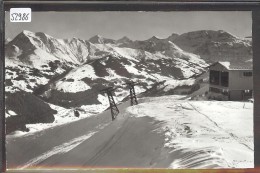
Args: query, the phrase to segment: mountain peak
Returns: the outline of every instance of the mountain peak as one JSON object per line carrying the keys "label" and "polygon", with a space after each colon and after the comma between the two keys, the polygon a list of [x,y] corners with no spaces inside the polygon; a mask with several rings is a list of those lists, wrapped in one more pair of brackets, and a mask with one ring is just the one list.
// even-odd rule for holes
{"label": "mountain peak", "polygon": [[172,33],[171,36],[178,36],[180,34],[176,33]]}
{"label": "mountain peak", "polygon": [[[239,38],[225,31],[221,30],[215,31],[217,30],[199,30],[197,31],[193,31],[181,34],[181,35],[174,39],[174,42],[178,44],[183,44],[185,43],[186,45],[193,44],[198,44],[198,43],[202,44],[209,42],[216,42],[220,43],[229,42],[233,42]],[[196,49],[194,46],[192,49]],[[189,51],[191,50],[187,50],[185,51]]]}
{"label": "mountain peak", "polygon": [[125,36],[120,39],[118,40],[131,40],[126,36]]}
{"label": "mountain peak", "polygon": [[109,43],[114,44],[115,42],[115,40],[111,39],[105,38],[99,35],[96,35],[92,37],[88,40],[92,43],[95,44],[105,44]]}
{"label": "mountain peak", "polygon": [[132,40],[125,36],[117,40],[118,43],[128,43],[132,41]]}
{"label": "mountain peak", "polygon": [[172,33],[167,39],[168,41],[172,41],[178,37],[179,35],[180,34]]}
{"label": "mountain peak", "polygon": [[18,39],[16,38],[21,39],[26,39],[35,35],[33,32],[25,30],[24,30],[21,32],[15,37],[14,37],[13,41],[14,40]]}
{"label": "mountain peak", "polygon": [[238,38],[230,33],[223,30],[199,30],[197,31],[193,31],[185,33],[181,35],[182,37],[182,35],[193,36],[198,37],[196,36],[209,37],[210,39],[215,38],[219,38],[221,37],[230,38],[234,39],[232,38]]}
{"label": "mountain peak", "polygon": [[103,44],[104,42],[104,38],[103,37],[99,35],[96,35],[92,37],[89,39],[90,42],[95,44],[96,43]]}
{"label": "mountain peak", "polygon": [[24,30],[16,36],[12,41],[8,42],[8,44],[13,44],[21,46],[19,47],[23,47],[27,44],[31,44],[31,37],[35,37],[35,33],[27,30]]}
{"label": "mountain peak", "polygon": [[88,40],[100,39],[104,39],[104,37],[98,34],[96,35],[95,35]]}
{"label": "mountain peak", "polygon": [[222,30],[218,30],[220,31],[216,31],[218,32],[224,36],[227,37],[234,38],[238,38],[238,37],[234,35],[229,32]]}
{"label": "mountain peak", "polygon": [[144,41],[153,41],[151,42],[162,40],[162,39],[156,36],[152,36],[152,37]]}
{"label": "mountain peak", "polygon": [[98,34],[92,37],[93,38],[104,38],[100,35]]}
{"label": "mountain peak", "polygon": [[162,39],[156,36],[154,36],[149,39],[147,40],[158,40]]}
{"label": "mountain peak", "polygon": [[20,33],[22,33],[26,35],[34,35],[34,32],[28,31],[29,30],[24,30]]}
{"label": "mountain peak", "polygon": [[35,37],[46,38],[50,38],[53,36],[48,35],[43,32],[34,32],[26,30],[24,30],[18,35],[22,34],[21,35],[28,37],[28,36],[31,37]]}

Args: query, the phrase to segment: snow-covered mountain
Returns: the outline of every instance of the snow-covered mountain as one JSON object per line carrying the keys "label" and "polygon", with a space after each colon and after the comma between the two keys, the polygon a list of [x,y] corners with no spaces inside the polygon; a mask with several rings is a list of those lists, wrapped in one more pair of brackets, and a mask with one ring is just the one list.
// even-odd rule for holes
{"label": "snow-covered mountain", "polygon": [[96,35],[92,37],[88,40],[92,43],[95,44],[106,44],[111,43],[112,44],[116,43],[116,41],[112,39],[104,38],[103,37],[99,35]]}
{"label": "snow-covered mountain", "polygon": [[[90,41],[75,38],[69,39],[57,39],[46,34],[42,33],[35,33],[28,31],[24,31],[6,45],[6,67],[7,81],[13,85],[7,85],[7,91],[13,92],[18,88],[27,92],[32,92],[40,85],[46,84],[55,76],[64,75],[72,69],[79,69],[85,66],[92,66],[99,77],[112,76],[108,71],[109,67],[113,70],[117,71],[118,75],[128,78],[132,78],[136,75],[142,75],[148,77],[155,80],[161,80],[161,77],[179,78],[188,77],[196,73],[200,73],[207,65],[199,56],[185,52],[173,43],[169,41],[162,41],[155,37],[143,42],[148,44],[147,47],[150,50],[143,50],[142,46],[147,46],[140,41],[135,44],[134,48],[122,47],[122,43],[128,43],[132,41],[126,37],[120,39],[114,44],[110,43],[106,44],[104,41],[95,43],[95,44]],[[108,40],[96,35],[90,39],[99,38],[102,40]],[[151,51],[149,45],[155,45],[154,51]],[[25,85],[20,84],[22,79]],[[117,70],[122,68],[121,72]],[[13,80],[18,78],[20,80]]]}
{"label": "snow-covered mountain", "polygon": [[180,35],[178,34],[174,33],[168,37],[167,40],[172,42]]}
{"label": "snow-covered mountain", "polygon": [[[251,41],[240,39],[229,34],[225,33],[218,35],[218,31],[202,31],[205,32],[214,33],[211,39],[206,36],[201,37],[197,36],[201,31],[181,35],[173,34],[166,39],[162,39],[155,37],[142,41],[133,41],[126,37],[118,40],[108,39],[97,35],[88,40],[84,40],[76,38],[68,39],[58,39],[41,32],[35,33],[28,31],[24,31],[8,42],[7,41],[5,54],[6,60],[6,97],[7,103],[6,110],[7,120],[12,118],[12,123],[21,123],[20,120],[23,116],[22,127],[27,123],[33,122],[32,117],[38,118],[39,114],[46,114],[46,111],[50,113],[49,120],[54,121],[55,105],[67,109],[80,109],[86,112],[95,109],[101,111],[107,108],[108,105],[106,96],[100,93],[101,89],[110,86],[116,87],[115,93],[117,102],[124,99],[129,95],[128,90],[124,84],[127,81],[132,80],[138,83],[135,90],[138,94],[146,91],[162,81],[170,81],[166,85],[171,85],[173,80],[177,82],[179,86],[184,84],[178,81],[194,77],[206,71],[206,67],[210,64],[205,61],[212,57],[213,50],[206,54],[199,50],[203,48],[202,44],[217,42],[222,46],[217,55],[225,54],[235,56],[231,53],[245,51],[239,55],[244,55],[241,61],[252,58],[249,50],[251,50]],[[39,109],[39,112],[26,111],[20,107],[26,107],[26,101],[29,98],[36,101],[29,102],[31,107],[45,105],[45,109]],[[18,97],[22,101],[11,101]],[[232,60],[233,57],[225,56],[226,59]]]}
{"label": "snow-covered mountain", "polygon": [[134,41],[132,41],[132,40],[125,36],[121,38],[116,41],[117,44],[128,44]]}
{"label": "snow-covered mountain", "polygon": [[177,37],[172,41],[182,49],[185,51],[200,55],[200,57],[209,62],[224,61],[245,61],[252,58],[252,41],[248,39],[244,38],[240,38],[233,35],[227,32],[221,30],[217,31],[205,30],[197,31],[185,33]]}
{"label": "snow-covered mountain", "polygon": [[144,50],[153,53],[157,51],[167,51],[171,50],[171,47],[176,46],[184,51],[198,55],[204,60],[209,63],[220,61],[241,61],[243,62],[252,59],[252,40],[245,38],[240,38],[233,35],[227,32],[221,30],[217,31],[207,30],[200,30],[202,31],[197,31],[185,33],[180,35],[174,33],[170,36],[168,38],[162,39],[154,36],[147,40],[143,41],[136,41],[123,44],[120,46]]}

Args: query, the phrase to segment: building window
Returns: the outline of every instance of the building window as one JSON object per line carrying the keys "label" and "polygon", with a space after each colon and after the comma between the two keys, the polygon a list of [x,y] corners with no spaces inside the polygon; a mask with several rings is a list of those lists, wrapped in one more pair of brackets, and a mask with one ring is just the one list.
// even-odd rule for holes
{"label": "building window", "polygon": [[221,86],[228,87],[229,79],[229,73],[227,72],[221,72]]}
{"label": "building window", "polygon": [[243,76],[247,77],[251,77],[252,76],[252,72],[243,72]]}
{"label": "building window", "polygon": [[219,71],[210,70],[210,84],[217,85],[219,85],[220,81],[219,79],[220,73]]}

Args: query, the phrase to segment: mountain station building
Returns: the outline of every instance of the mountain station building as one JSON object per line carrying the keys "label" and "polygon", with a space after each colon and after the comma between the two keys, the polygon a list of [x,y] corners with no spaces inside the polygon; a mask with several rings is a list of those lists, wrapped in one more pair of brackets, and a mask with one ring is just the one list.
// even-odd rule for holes
{"label": "mountain station building", "polygon": [[252,62],[239,63],[229,62],[216,62],[209,67],[209,93],[208,97],[212,99],[221,100],[230,100],[234,101],[245,100],[252,98],[253,88],[253,79]]}

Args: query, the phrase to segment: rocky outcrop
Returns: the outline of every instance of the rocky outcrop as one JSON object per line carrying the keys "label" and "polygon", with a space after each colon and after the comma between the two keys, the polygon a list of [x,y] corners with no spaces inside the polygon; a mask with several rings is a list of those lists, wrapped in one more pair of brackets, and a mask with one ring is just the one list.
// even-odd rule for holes
{"label": "rocky outcrop", "polygon": [[18,115],[13,115],[6,118],[6,132],[7,134],[16,130],[26,130],[25,125],[25,124],[42,123],[50,123],[54,121],[54,115],[58,112],[50,108],[50,106],[39,98],[30,93],[25,92],[23,91],[19,91],[19,92],[8,94],[5,102],[6,104],[6,110],[11,111],[16,113]]}

